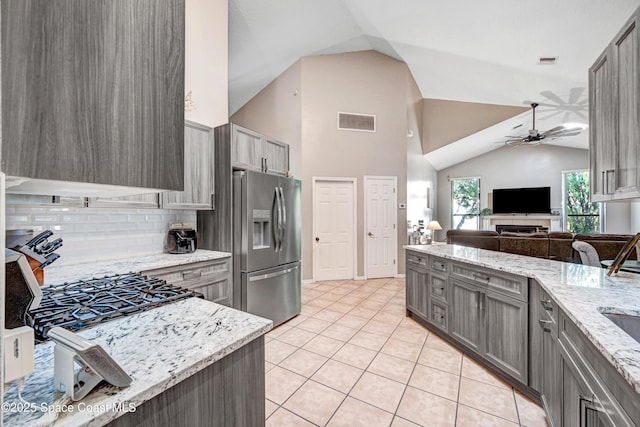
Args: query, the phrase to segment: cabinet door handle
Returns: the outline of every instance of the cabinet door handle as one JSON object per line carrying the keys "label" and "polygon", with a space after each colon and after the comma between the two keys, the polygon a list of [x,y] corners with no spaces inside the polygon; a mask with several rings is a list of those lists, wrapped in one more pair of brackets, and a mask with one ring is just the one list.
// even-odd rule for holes
{"label": "cabinet door handle", "polygon": [[551,328],[547,326],[553,322],[546,320],[539,320],[539,323],[542,327],[544,332],[551,332]]}
{"label": "cabinet door handle", "polygon": [[482,280],[487,282],[487,284],[490,280],[490,277],[486,276],[483,276],[476,273],[473,273],[472,276],[477,280]]}
{"label": "cabinet door handle", "polygon": [[606,179],[605,177],[606,171],[603,171],[601,172],[602,176],[602,195],[607,194]]}
{"label": "cabinet door handle", "polygon": [[202,270],[198,270],[200,271],[186,271],[182,273],[183,280],[184,279],[191,279],[201,277],[203,274]]}
{"label": "cabinet door handle", "polygon": [[550,300],[542,300],[541,303],[542,306],[545,310],[550,312],[553,311],[552,301]]}
{"label": "cabinet door handle", "polygon": [[268,160],[267,158],[263,158],[264,164],[264,171],[265,173],[268,172],[269,168],[268,170]]}

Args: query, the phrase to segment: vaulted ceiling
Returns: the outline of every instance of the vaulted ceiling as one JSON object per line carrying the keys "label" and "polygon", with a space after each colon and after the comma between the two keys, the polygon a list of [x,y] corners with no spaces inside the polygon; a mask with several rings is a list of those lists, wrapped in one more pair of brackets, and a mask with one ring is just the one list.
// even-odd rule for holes
{"label": "vaulted ceiling", "polygon": [[[443,1],[439,0],[263,0],[229,0],[229,93],[230,113],[235,112],[271,81],[301,57],[305,56],[373,49],[403,61],[408,65],[424,97],[429,98],[520,106],[533,102],[540,102],[539,116],[542,121],[552,119],[549,123],[587,121],[587,70],[633,12],[640,4],[640,0],[483,0]],[[558,57],[556,65],[538,65],[539,57]]]}

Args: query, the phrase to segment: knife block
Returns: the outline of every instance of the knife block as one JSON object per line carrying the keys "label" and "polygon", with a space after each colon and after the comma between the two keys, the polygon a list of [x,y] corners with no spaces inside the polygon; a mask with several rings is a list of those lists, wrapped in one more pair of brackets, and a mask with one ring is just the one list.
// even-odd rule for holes
{"label": "knife block", "polygon": [[29,256],[30,255],[25,255],[35,277],[38,284],[38,285],[42,286],[44,282],[44,271],[38,266],[42,264],[42,263],[36,259]]}

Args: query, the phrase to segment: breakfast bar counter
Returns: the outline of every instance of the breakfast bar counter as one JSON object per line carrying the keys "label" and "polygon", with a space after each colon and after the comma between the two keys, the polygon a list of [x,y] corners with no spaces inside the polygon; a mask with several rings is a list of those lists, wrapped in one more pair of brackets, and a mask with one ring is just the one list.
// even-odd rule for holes
{"label": "breakfast bar counter", "polygon": [[[157,423],[168,425],[185,422],[195,415],[185,405],[190,404],[174,395],[163,400],[158,398],[199,375],[206,375],[195,384],[179,390],[180,394],[189,392],[204,381],[205,387],[197,389],[198,395],[189,399],[208,399],[209,406],[200,404],[204,419],[213,422],[210,413],[223,407],[225,402],[215,401],[232,395],[243,396],[257,406],[253,408],[240,408],[233,417],[251,416],[256,412],[264,417],[264,383],[260,384],[264,379],[264,335],[272,326],[272,321],[197,298],[189,298],[150,310],[108,322],[79,332],[81,336],[100,344],[129,375],[133,381],[128,388],[119,388],[101,383],[81,401],[72,402],[54,387],[54,359],[52,342],[36,345],[35,354],[35,372],[26,377],[22,398],[32,406],[26,407],[18,398],[17,388],[14,383],[6,392],[3,409],[4,426],[58,425],[63,426],[97,426],[112,422],[116,425],[141,425]],[[163,412],[166,403],[179,405]],[[145,415],[145,404],[155,405]],[[239,361],[242,366],[242,376],[237,372]],[[213,416],[230,416],[224,411]],[[216,390],[207,398],[207,391]],[[236,386],[234,392],[227,389]]]}
{"label": "breakfast bar counter", "polygon": [[416,251],[496,270],[536,279],[580,330],[626,381],[640,398],[640,344],[604,316],[602,312],[614,312],[636,316],[640,316],[640,275],[623,271],[608,277],[606,269],[519,255],[455,245],[417,246],[405,246],[406,250]]}

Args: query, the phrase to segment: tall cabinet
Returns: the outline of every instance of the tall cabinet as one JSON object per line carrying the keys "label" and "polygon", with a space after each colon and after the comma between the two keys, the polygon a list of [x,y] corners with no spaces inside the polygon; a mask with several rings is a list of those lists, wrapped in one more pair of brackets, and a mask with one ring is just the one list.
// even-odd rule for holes
{"label": "tall cabinet", "polygon": [[640,109],[638,105],[640,101],[640,31],[638,27],[640,12],[639,8],[589,70],[590,143],[591,198],[592,202],[634,198],[640,197]]}
{"label": "tall cabinet", "polygon": [[68,0],[62,1],[8,0],[1,3],[2,68],[2,169],[8,176],[50,181],[64,181],[169,190],[183,190],[184,60],[185,0]]}

